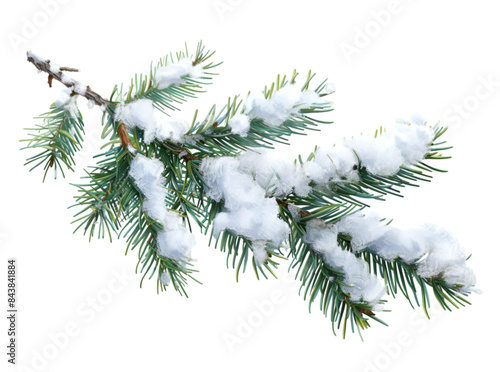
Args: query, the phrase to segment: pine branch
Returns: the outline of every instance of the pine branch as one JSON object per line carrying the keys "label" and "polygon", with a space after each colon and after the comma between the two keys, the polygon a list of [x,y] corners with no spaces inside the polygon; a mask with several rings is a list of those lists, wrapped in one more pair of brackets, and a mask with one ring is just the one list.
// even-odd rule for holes
{"label": "pine branch", "polygon": [[[279,203],[286,211],[284,217],[290,227],[291,232],[288,240],[290,248],[289,255],[293,258],[290,268],[297,268],[297,273],[296,277],[300,279],[304,290],[304,299],[308,299],[310,311],[313,302],[319,298],[320,308],[325,315],[329,314],[333,326],[340,328],[342,324],[344,338],[347,320],[350,316],[352,332],[355,324],[358,331],[369,326],[368,320],[363,315],[386,325],[383,321],[376,317],[372,305],[357,301],[353,302],[345,291],[344,273],[333,268],[326,264],[321,254],[312,249],[304,239],[307,223],[302,220],[293,219],[285,203]],[[422,308],[429,319],[430,298],[429,293],[433,293],[440,306],[445,310],[451,310],[470,303],[465,297],[470,292],[464,292],[462,284],[451,284],[441,275],[430,277],[423,277],[417,272],[422,260],[410,264],[397,257],[391,260],[385,259],[371,249],[370,244],[362,253],[355,253],[351,245],[351,239],[349,235],[339,233],[337,237],[339,246],[345,251],[352,252],[359,259],[365,261],[368,265],[370,272],[383,278],[387,291],[394,296],[400,291],[413,307],[412,298]],[[320,225],[327,226],[321,218],[315,217]]]}
{"label": "pine branch", "polygon": [[121,221],[128,216],[129,207],[133,200],[137,198],[138,194],[128,178],[128,171],[130,160],[127,155],[128,151],[115,147],[98,156],[102,158],[92,170],[84,177],[90,181],[86,184],[73,185],[79,189],[79,195],[75,197],[77,203],[71,207],[84,207],[74,215],[75,219],[72,223],[78,224],[74,231],[75,232],[82,228],[84,229],[84,234],[89,234],[89,242],[95,234],[97,225],[97,238],[104,238],[107,234],[112,241],[112,232],[117,234],[121,226]]}
{"label": "pine branch", "polygon": [[[448,156],[444,156],[441,152],[451,149],[451,146],[444,146],[445,141],[437,142],[438,139],[446,132],[447,128],[435,126],[433,140],[429,143],[427,152],[423,158],[415,164],[409,165],[401,165],[397,174],[387,176],[370,173],[362,163],[362,159],[358,158],[358,163],[352,167],[358,178],[357,180],[349,180],[344,177],[344,180],[338,181],[332,181],[322,185],[311,184],[313,190],[310,195],[319,201],[324,200],[324,206],[331,204],[329,199],[334,195],[335,200],[344,201],[360,206],[369,206],[365,202],[369,199],[383,200],[386,195],[402,196],[398,189],[406,187],[418,187],[417,181],[428,182],[432,179],[431,172],[447,172],[444,170],[430,166],[424,161],[429,160],[438,160],[452,158]],[[308,204],[299,197],[293,196],[293,202],[300,205]],[[313,152],[309,156],[307,162],[314,159],[315,153]],[[299,157],[298,162],[302,166],[306,163]]]}
{"label": "pine branch", "polygon": [[277,279],[277,276],[273,269],[277,269],[280,263],[275,259],[286,259],[280,251],[270,246],[267,247],[267,258],[263,265],[258,265],[252,252],[253,252],[252,242],[248,239],[228,231],[224,231],[216,238],[215,248],[220,247],[221,252],[227,253],[226,266],[235,269],[236,280],[238,283],[239,279],[240,273],[245,273],[248,265],[251,264],[254,273],[257,279],[260,280],[260,274],[266,279],[268,279],[268,273]]}
{"label": "pine branch", "polygon": [[[404,262],[401,258],[397,257],[391,260],[385,259],[378,254],[369,246],[362,253],[356,253],[356,256],[365,260],[370,265],[370,271],[384,279],[384,283],[394,298],[400,290],[413,308],[412,298],[417,306],[422,306],[422,308],[429,319],[428,307],[430,307],[430,302],[429,293],[431,290],[439,304],[445,310],[452,310],[451,306],[457,308],[471,303],[463,297],[468,295],[468,293],[461,292],[462,286],[457,284],[451,285],[445,281],[442,277],[438,276],[428,278],[420,276],[417,270],[419,265],[418,261],[411,264]],[[338,243],[346,250],[353,251],[351,244],[351,237],[347,234],[338,234]]]}
{"label": "pine branch", "polygon": [[[275,179],[266,184],[260,184],[266,191],[268,196],[275,198],[277,204],[281,206],[281,217],[285,221],[289,218],[305,223],[311,220],[321,220],[328,223],[335,223],[348,214],[367,206],[353,197],[353,195],[357,197],[362,196],[366,198],[377,196],[367,192],[366,188],[359,187],[363,185],[373,184],[372,189],[376,187],[386,193],[386,189],[394,190],[394,187],[403,187],[410,183],[405,180],[407,169],[413,170],[411,166],[401,167],[397,175],[389,176],[379,176],[369,173],[366,168],[361,166],[361,159],[357,159],[359,179],[357,182],[349,181],[332,181],[320,186],[311,180],[308,181],[311,188],[308,194],[304,195],[293,190],[287,195],[275,195],[275,190],[280,188],[282,174],[276,173]],[[433,160],[445,158],[437,152],[446,148],[441,143],[436,145],[436,141],[445,131],[440,128],[435,128],[433,139],[424,158]],[[223,203],[211,203],[204,213],[207,217],[204,222],[206,226],[205,231],[207,232],[217,215],[222,212]],[[203,178],[203,174],[198,169],[200,163],[194,162],[191,167],[196,169],[197,184],[203,185],[202,193],[207,193],[211,190]],[[228,263],[232,257],[234,267],[235,258],[241,250],[242,242],[230,240],[235,244],[234,249],[228,249]],[[264,158],[255,158],[256,163],[272,164],[272,159]],[[305,168],[305,164],[300,157],[296,169]],[[258,168],[251,172],[252,177],[258,177]],[[378,176],[376,184],[369,180],[373,179]],[[240,237],[248,242],[248,237],[242,236]],[[314,158],[312,154],[307,161],[311,161]],[[422,159],[416,166],[423,163]],[[417,170],[413,172],[424,173]],[[284,216],[285,210],[288,216]],[[301,177],[298,173],[296,177]]]}
{"label": "pine branch", "polygon": [[[288,137],[295,134],[304,135],[304,130],[318,130],[314,128],[320,124],[332,124],[328,121],[321,121],[310,116],[310,114],[319,114],[332,111],[330,102],[323,101],[312,104],[299,109],[297,114],[289,116],[278,125],[271,125],[264,119],[250,116],[248,131],[243,134],[235,133],[229,122],[238,114],[251,115],[243,105],[243,100],[237,96],[229,99],[219,112],[214,104],[203,120],[196,122],[198,111],[194,115],[192,128],[187,132],[189,147],[194,151],[198,151],[198,156],[233,156],[250,149],[259,148],[273,149],[273,142],[286,144]],[[296,80],[298,73],[294,71],[289,81],[285,75],[281,78],[279,74],[276,82],[271,83],[271,89],[265,86],[263,93],[266,100],[271,100],[279,90],[291,85],[298,84]],[[321,98],[331,93],[325,93],[325,80],[313,91]],[[314,76],[309,70],[306,81],[301,87],[302,92],[307,91]]]}
{"label": "pine branch", "polygon": [[309,312],[314,301],[318,298],[320,309],[324,315],[329,317],[332,324],[332,330],[335,335],[335,326],[342,331],[343,338],[345,339],[348,321],[350,323],[352,332],[357,331],[362,339],[361,330],[370,327],[369,318],[384,325],[388,325],[377,317],[373,311],[372,305],[361,302],[353,302],[345,291],[344,273],[331,267],[326,264],[320,254],[311,249],[310,245],[304,242],[304,236],[306,232],[305,224],[295,222],[292,220],[288,220],[291,230],[289,238],[290,254],[293,258],[290,268],[298,270],[296,276],[301,282],[301,290],[304,289],[304,299],[308,300]]}
{"label": "pine branch", "polygon": [[[89,240],[96,234],[98,238],[104,238],[107,234],[111,242],[113,234],[126,238],[127,244],[126,254],[130,251],[137,250],[138,260],[136,271],[142,273],[141,288],[145,278],[149,276],[149,280],[156,274],[159,292],[165,290],[166,286],[160,279],[163,275],[167,275],[175,290],[187,296],[184,288],[188,278],[198,281],[191,275],[196,271],[191,268],[189,263],[185,265],[163,256],[157,250],[157,235],[163,228],[159,222],[151,220],[143,210],[144,197],[129,178],[128,172],[132,155],[129,150],[118,147],[112,147],[107,152],[100,155],[103,159],[98,162],[91,172],[87,173],[88,184],[76,185],[81,193],[76,197],[77,203],[71,207],[84,207],[75,214],[73,223],[78,224],[75,231],[84,228],[84,234],[88,234]],[[171,197],[165,204],[175,207],[175,198]]]}
{"label": "pine branch", "polygon": [[[111,101],[115,98],[114,103],[127,104],[140,99],[147,99],[152,101],[155,108],[168,115],[168,111],[177,111],[178,109],[176,105],[184,103],[189,98],[195,98],[197,93],[203,93],[202,85],[208,85],[215,74],[211,70],[222,63],[206,62],[216,53],[205,50],[205,46],[199,41],[195,54],[191,56],[186,46],[186,50],[177,52],[175,56],[171,53],[160,60],[155,67],[151,66],[149,75],[137,74],[132,78],[128,89],[124,91],[123,86],[115,86],[111,95]],[[161,76],[161,70],[175,65],[182,61],[189,59],[192,67],[199,67],[204,75],[197,77],[192,77],[186,74],[179,77],[182,81],[163,87]]]}
{"label": "pine branch", "polygon": [[[49,87],[55,79],[67,87],[67,101],[53,105],[49,113],[42,115],[43,124],[37,127],[27,147],[43,150],[27,162],[62,171],[61,162],[71,169],[75,162],[73,158],[83,139],[83,121],[75,103],[78,94],[102,108],[103,137],[109,140],[96,157],[99,161],[86,174],[86,183],[77,186],[75,225],[91,238],[124,237],[127,243],[126,253],[135,250],[138,258],[136,270],[142,274],[141,287],[145,278],[156,278],[158,293],[171,285],[182,295],[187,295],[185,288],[191,279],[197,282],[190,255],[193,239],[190,233],[196,226],[216,240],[214,246],[227,254],[226,264],[236,270],[236,279],[251,265],[258,279],[276,275],[274,271],[287,253],[310,308],[316,300],[324,314],[330,317],[333,331],[341,328],[344,338],[348,325],[360,334],[374,320],[385,325],[375,314],[382,310],[384,291],[395,295],[399,290],[412,304],[412,297],[427,312],[431,289],[442,308],[449,309],[469,303],[465,298],[475,283],[475,278],[458,252],[451,265],[443,265],[441,256],[432,257],[436,237],[432,236],[410,253],[401,248],[403,240],[398,240],[395,248],[381,238],[398,239],[381,233],[371,240],[357,234],[372,231],[376,224],[366,225],[356,220],[371,198],[382,200],[387,195],[400,195],[400,188],[431,180],[431,172],[445,172],[428,162],[448,158],[441,153],[451,148],[438,140],[447,129],[435,126],[433,130],[423,122],[401,123],[391,135],[381,128],[373,136],[348,139],[333,149],[316,149],[304,162],[300,156],[295,163],[282,164],[273,156],[267,157],[252,150],[273,148],[275,143],[287,143],[288,137],[330,122],[317,119],[314,115],[332,111],[331,104],[323,99],[335,89],[325,80],[314,89],[309,89],[314,75],[309,71],[304,83],[298,84],[296,71],[288,78],[280,75],[259,94],[249,93],[245,101],[235,95],[219,111],[214,104],[202,121],[197,119],[197,110],[191,123],[157,120],[157,110],[167,115],[188,99],[197,96],[211,80],[215,64],[209,61],[213,54],[200,43],[192,56],[187,49],[164,57],[144,75],[135,75],[127,89],[115,86],[108,100],[63,73],[77,69],[57,66],[29,52],[27,58],[40,71],[47,72]],[[444,257],[453,255],[456,246],[447,241]],[[377,275],[383,278],[385,287],[376,280]]]}
{"label": "pine branch", "polygon": [[[188,282],[187,279],[191,279],[202,284],[191,275],[197,271],[191,268],[192,264],[188,263],[182,264],[172,259],[163,256],[159,253],[158,248],[157,237],[162,228],[159,223],[150,219],[142,210],[143,198],[139,197],[132,207],[134,211],[124,226],[120,235],[126,238],[127,244],[126,254],[131,250],[137,250],[138,260],[136,271],[143,274],[140,284],[141,288],[145,278],[151,279],[156,274],[158,292],[165,290],[167,285],[171,283],[176,291],[187,296],[185,288]],[[168,281],[161,280],[164,275],[168,275]]]}
{"label": "pine branch", "polygon": [[27,159],[25,165],[35,163],[30,171],[43,164],[45,171],[43,181],[45,181],[46,176],[50,168],[54,168],[54,177],[57,177],[58,169],[64,177],[64,171],[62,164],[68,169],[73,171],[75,153],[81,149],[82,145],[84,131],[83,127],[84,125],[80,113],[76,106],[74,97],[71,102],[61,108],[53,104],[50,111],[41,115],[38,119],[42,119],[42,124],[37,124],[37,128],[26,128],[24,129],[30,131],[29,135],[31,138],[20,141],[29,143],[21,149],[38,149],[42,151]]}

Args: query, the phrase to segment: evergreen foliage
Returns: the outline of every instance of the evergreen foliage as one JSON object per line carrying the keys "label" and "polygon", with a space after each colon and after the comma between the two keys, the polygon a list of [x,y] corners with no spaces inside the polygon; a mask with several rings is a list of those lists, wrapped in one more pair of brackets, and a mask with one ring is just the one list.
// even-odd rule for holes
{"label": "evergreen foliage", "polygon": [[[227,254],[227,266],[236,269],[236,280],[250,265],[257,278],[276,277],[275,269],[287,258],[302,286],[302,294],[311,306],[314,301],[332,322],[332,330],[341,329],[344,336],[348,327],[357,332],[368,327],[370,319],[385,324],[375,313],[379,308],[365,301],[352,300],[345,289],[345,273],[328,265],[323,256],[313,249],[304,237],[311,220],[333,226],[343,218],[367,207],[371,199],[382,199],[389,195],[401,196],[401,188],[418,186],[418,182],[429,182],[433,172],[445,172],[434,165],[434,161],[450,158],[444,154],[450,148],[442,138],[447,129],[436,125],[424,158],[410,165],[402,165],[397,173],[388,175],[371,173],[360,158],[355,166],[358,180],[334,180],[321,185],[310,182],[307,195],[292,191],[286,195],[275,196],[272,189],[265,194],[275,198],[279,211],[279,218],[287,224],[289,231],[288,239],[278,246],[267,242],[264,248],[268,256],[262,265],[253,256],[254,245],[251,238],[226,229],[217,236],[213,234],[213,221],[225,208],[224,200],[215,200],[206,194],[210,189],[200,168],[204,159],[212,157],[235,157],[246,152],[265,148],[272,149],[275,143],[286,143],[291,135],[302,135],[330,122],[321,120],[321,115],[332,110],[331,104],[323,99],[331,93],[326,80],[314,85],[315,74],[308,72],[301,82],[295,70],[290,76],[278,75],[276,80],[263,88],[264,99],[270,100],[291,85],[300,87],[300,93],[311,92],[321,99],[304,106],[299,106],[279,125],[270,125],[265,119],[253,116],[245,98],[231,97],[219,108],[215,105],[203,116],[197,110],[182,141],[156,138],[148,144],[144,139],[144,129],[116,120],[119,107],[141,100],[150,100],[156,110],[165,113],[179,109],[184,102],[202,92],[215,74],[214,69],[221,64],[212,62],[213,54],[200,42],[192,56],[187,49],[164,57],[156,65],[152,64],[149,75],[134,75],[128,88],[115,86],[108,100],[86,88],[32,53],[28,53],[28,60],[50,76],[49,81],[57,80],[73,91],[68,101],[51,105],[50,111],[40,116],[35,127],[28,129],[27,149],[34,149],[39,152],[27,160],[32,169],[43,167],[44,181],[50,169],[54,169],[54,176],[67,170],[73,170],[75,153],[81,148],[84,135],[84,122],[77,107],[77,96],[90,99],[103,110],[102,135],[108,142],[96,156],[97,164],[87,170],[81,184],[74,185],[77,191],[74,221],[75,229],[92,238],[122,237],[126,242],[126,252],[137,254],[137,270],[142,276],[141,287],[145,278],[156,280],[158,293],[170,285],[182,295],[187,295],[186,286],[191,280],[197,281],[195,267],[189,258],[180,261],[162,255],[157,239],[166,226],[146,213],[143,208],[146,197],[129,175],[130,164],[138,154],[160,160],[164,165],[164,186],[168,191],[164,206],[181,217],[189,230],[211,235],[210,243]],[[422,306],[426,314],[432,292],[440,305],[447,310],[469,303],[460,283],[453,285],[440,276],[425,278],[418,275],[416,266],[399,259],[387,260],[368,248],[360,253],[353,250],[349,234],[338,233],[337,244],[368,264],[369,270],[383,280],[388,294],[394,296],[399,292],[413,305]],[[202,73],[180,75],[182,82],[162,88],[158,80],[158,69],[176,66],[187,59]],[[249,117],[249,127],[245,135],[236,134],[229,123],[241,114]],[[295,162],[297,168],[316,158],[316,148],[307,159],[298,158]],[[384,128],[379,128],[374,136],[384,136]]]}

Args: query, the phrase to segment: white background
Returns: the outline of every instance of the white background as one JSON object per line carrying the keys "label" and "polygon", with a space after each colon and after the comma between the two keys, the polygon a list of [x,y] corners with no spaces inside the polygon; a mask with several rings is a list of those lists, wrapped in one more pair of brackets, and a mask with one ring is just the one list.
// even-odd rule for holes
{"label": "white background", "polygon": [[[1,13],[2,34],[2,97],[0,255],[0,296],[6,309],[6,267],[9,256],[18,260],[18,364],[24,371],[197,370],[211,366],[218,371],[282,370],[397,371],[445,370],[468,371],[482,365],[496,365],[498,290],[498,139],[500,83],[500,24],[495,1],[269,1],[259,0],[106,2],[90,0],[61,1],[45,11],[40,1],[29,0],[3,3]],[[279,280],[257,281],[250,270],[236,284],[233,270],[225,267],[225,254],[210,247],[201,236],[193,253],[203,285],[189,284],[189,300],[172,291],[158,296],[152,280],[139,289],[140,275],[135,275],[136,253],[124,257],[124,240],[89,242],[80,232],[72,233],[74,186],[99,149],[100,111],[81,105],[89,136],[75,172],[64,179],[42,181],[41,169],[29,173],[23,162],[31,153],[19,151],[25,128],[57,98],[61,85],[48,89],[45,76],[37,73],[24,55],[28,49],[59,64],[82,69],[74,77],[108,98],[114,84],[125,82],[136,73],[149,71],[149,63],[188,44],[192,50],[200,38],[224,63],[208,92],[183,111],[189,121],[194,107],[206,108],[213,103],[223,104],[228,96],[260,90],[280,73],[290,74],[295,67],[303,77],[309,68],[336,84],[331,126],[292,141],[292,146],[278,151],[307,155],[316,144],[329,145],[347,135],[368,131],[414,113],[450,126],[446,139],[454,146],[452,159],[439,164],[450,172],[436,175],[432,183],[404,191],[405,198],[389,198],[386,203],[373,203],[373,207],[402,227],[430,221],[452,230],[472,257],[470,261],[484,294],[469,297],[474,305],[451,312],[442,312],[433,301],[432,321],[426,321],[420,308],[413,311],[404,298],[390,299],[386,307],[393,312],[379,315],[390,324],[389,329],[376,323],[364,333],[364,342],[350,332],[346,340],[332,334],[330,324],[314,303],[310,313],[282,265]],[[6,364],[7,323],[2,310],[0,332],[1,370]],[[241,328],[242,322],[258,323],[250,330]],[[98,300],[95,310],[89,305],[93,297]]]}

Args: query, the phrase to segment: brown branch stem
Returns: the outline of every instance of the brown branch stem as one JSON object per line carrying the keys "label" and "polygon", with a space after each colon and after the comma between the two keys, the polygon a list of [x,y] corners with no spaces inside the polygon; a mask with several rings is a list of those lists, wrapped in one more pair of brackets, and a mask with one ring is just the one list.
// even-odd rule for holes
{"label": "brown branch stem", "polygon": [[[105,108],[109,105],[113,105],[111,102],[105,99],[100,95],[92,90],[88,85],[84,92],[79,92],[74,89],[79,83],[76,81],[64,75],[61,71],[66,71],[77,72],[78,69],[66,67],[62,67],[58,69],[51,68],[50,60],[43,60],[29,51],[27,54],[27,60],[35,65],[38,70],[48,74],[48,83],[50,88],[54,79],[67,87],[73,89],[72,95],[79,95],[84,97],[88,100],[92,100],[97,105],[102,106]],[[118,126],[117,131],[124,149],[132,142],[128,136],[125,125],[121,122]]]}
{"label": "brown branch stem", "polygon": [[[52,80],[56,80],[64,85],[69,88],[74,88],[79,83],[72,79],[65,76],[61,71],[78,71],[77,69],[67,68],[68,67],[59,68],[58,71],[54,69],[51,69],[50,60],[44,60],[38,57],[29,51],[27,54],[27,60],[35,65],[35,66],[39,71],[43,71],[49,75],[49,81],[51,86]],[[97,93],[92,90],[88,85],[85,91],[82,95],[82,93],[74,92],[88,99],[89,100],[93,100],[96,105],[102,106],[106,106],[111,104],[111,102],[105,99]]]}
{"label": "brown branch stem", "polygon": [[122,122],[118,127],[117,130],[117,132],[121,141],[122,146],[124,149],[126,148],[132,143],[128,135],[126,127]]}

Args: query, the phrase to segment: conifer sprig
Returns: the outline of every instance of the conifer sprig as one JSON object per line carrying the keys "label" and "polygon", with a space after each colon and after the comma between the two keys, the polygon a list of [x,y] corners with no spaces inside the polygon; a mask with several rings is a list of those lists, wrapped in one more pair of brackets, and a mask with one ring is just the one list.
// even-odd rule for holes
{"label": "conifer sprig", "polygon": [[[75,228],[91,238],[110,238],[115,235],[127,241],[126,253],[137,253],[136,271],[142,274],[141,287],[145,278],[156,280],[158,293],[170,285],[182,295],[187,295],[186,285],[195,278],[196,270],[188,254],[179,260],[167,249],[172,249],[167,222],[179,219],[191,233],[198,230],[210,236],[210,243],[227,255],[226,264],[235,269],[237,279],[250,266],[258,279],[276,277],[279,263],[287,259],[301,284],[301,291],[310,308],[315,300],[325,315],[330,318],[333,331],[340,330],[344,337],[348,328],[358,333],[370,326],[371,320],[386,324],[376,315],[385,299],[370,300],[352,294],[348,270],[339,268],[327,258],[339,253],[367,265],[369,274],[383,279],[387,293],[395,296],[399,291],[412,304],[422,306],[427,316],[431,292],[442,307],[447,310],[468,304],[463,286],[439,275],[429,277],[419,276],[418,263],[409,263],[401,258],[387,259],[368,246],[364,251],[354,250],[352,236],[341,232],[335,235],[337,251],[330,252],[310,237],[311,226],[320,225],[327,231],[362,209],[367,208],[371,199],[383,200],[387,195],[401,196],[401,189],[430,181],[432,172],[446,172],[433,164],[435,160],[447,159],[443,152],[451,148],[441,138],[447,129],[436,125],[424,145],[427,150],[419,160],[404,163],[393,172],[375,172],[354,149],[357,160],[349,165],[351,176],[339,173],[333,160],[328,172],[335,168],[336,175],[321,181],[321,177],[305,176],[307,167],[319,157],[317,148],[304,160],[299,156],[292,170],[308,181],[299,191],[297,184],[285,193],[279,193],[280,173],[275,173],[275,184],[257,185],[258,174],[249,172],[242,190],[250,192],[259,186],[265,205],[272,198],[280,226],[285,225],[287,236],[278,244],[272,239],[264,239],[230,228],[219,229],[215,237],[214,226],[218,217],[230,209],[227,204],[231,195],[217,196],[213,180],[203,170],[203,165],[213,159],[238,159],[246,153],[273,148],[275,143],[286,143],[291,135],[302,135],[332,121],[317,118],[333,110],[331,103],[325,99],[335,90],[325,80],[312,89],[314,75],[310,70],[301,83],[296,70],[290,76],[280,75],[259,94],[249,93],[245,100],[236,94],[219,109],[214,105],[203,118],[198,119],[198,110],[181,137],[173,126],[168,137],[162,131],[172,123],[158,124],[151,113],[156,110],[167,116],[188,100],[197,96],[216,74],[213,69],[221,64],[210,61],[213,54],[200,41],[193,55],[186,49],[166,56],[150,68],[149,74],[134,75],[128,88],[115,86],[108,100],[64,74],[75,69],[60,68],[30,52],[27,60],[49,76],[49,86],[57,80],[69,89],[67,100],[52,105],[50,111],[40,116],[42,123],[30,130],[27,148],[41,151],[28,159],[27,164],[45,167],[44,180],[50,167],[64,175],[63,167],[72,170],[76,162],[74,156],[83,144],[84,123],[75,102],[79,95],[102,108],[103,138],[109,140],[96,156],[97,164],[86,171],[83,183],[77,185]],[[132,177],[131,169],[139,158],[146,164]],[[381,127],[374,136],[388,138]],[[152,205],[152,200],[160,194],[160,205]],[[132,111],[136,104],[143,104],[140,111]],[[233,171],[237,177],[244,171]]]}
{"label": "conifer sprig", "polygon": [[27,146],[22,149],[36,149],[40,151],[37,155],[29,157],[25,165],[31,164],[31,170],[43,165],[44,172],[43,181],[46,177],[48,172],[51,168],[54,170],[54,179],[60,171],[64,178],[64,168],[72,171],[75,164],[74,156],[76,152],[80,150],[82,146],[84,131],[84,126],[81,115],[76,106],[76,96],[71,101],[71,102],[61,107],[52,104],[50,111],[41,115],[36,119],[41,120],[41,124],[36,124],[35,128],[27,128],[29,138],[21,141],[27,142]]}

